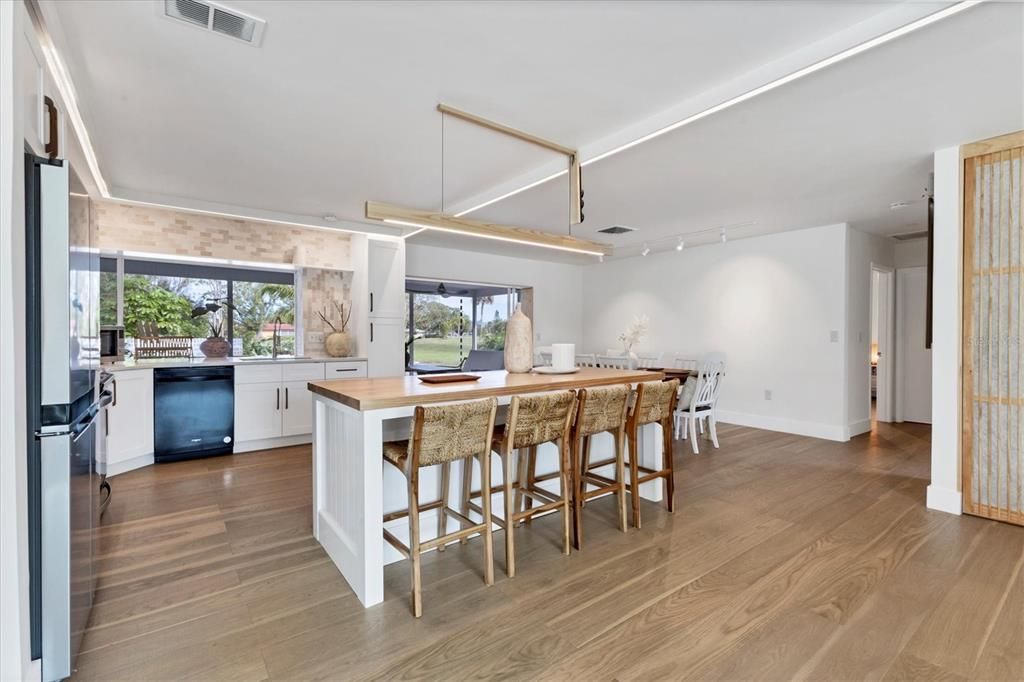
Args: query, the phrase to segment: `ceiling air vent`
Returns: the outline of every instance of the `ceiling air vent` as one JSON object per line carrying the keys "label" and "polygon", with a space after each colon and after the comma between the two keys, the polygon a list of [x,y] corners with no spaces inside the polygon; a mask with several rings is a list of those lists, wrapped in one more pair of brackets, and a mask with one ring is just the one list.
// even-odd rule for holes
{"label": "ceiling air vent", "polygon": [[167,17],[183,21],[216,33],[230,37],[255,46],[260,44],[266,21],[230,8],[216,2],[206,2],[198,0],[163,0],[163,14]]}
{"label": "ceiling air vent", "polygon": [[636,228],[628,227],[626,226],[617,225],[609,227],[602,229],[596,231],[606,234],[621,234],[631,232],[636,230]]}

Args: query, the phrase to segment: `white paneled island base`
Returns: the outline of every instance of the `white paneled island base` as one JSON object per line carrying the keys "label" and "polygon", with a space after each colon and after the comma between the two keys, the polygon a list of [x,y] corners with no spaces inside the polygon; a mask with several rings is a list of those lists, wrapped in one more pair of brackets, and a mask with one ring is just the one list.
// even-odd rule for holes
{"label": "white paneled island base", "polygon": [[[449,403],[495,396],[501,406],[507,406],[512,395],[657,380],[663,377],[658,372],[584,368],[572,375],[507,374],[503,371],[481,372],[479,382],[428,386],[412,376],[313,382],[308,385],[314,396],[313,467],[313,533],[366,608],[383,601],[383,566],[403,557],[383,540],[384,513],[408,507],[406,478],[382,459],[382,442],[409,438],[412,415],[417,405]],[[653,424],[642,427],[640,437],[640,464],[661,468],[661,428]],[[420,482],[423,500],[437,499],[440,494],[437,467],[421,470]],[[549,443],[538,450],[538,474],[556,470],[557,449]],[[424,541],[438,535],[437,509],[420,514]],[[592,457],[613,456],[613,441],[607,433],[592,440]],[[388,529],[404,542],[408,541],[408,520],[403,518],[388,523]],[[458,500],[464,469],[455,465],[450,481],[451,500]],[[660,501],[663,487],[654,481],[642,485],[643,498]],[[503,474],[497,456],[492,466],[494,486],[499,487]],[[491,508],[504,509],[498,494]],[[588,523],[602,523],[600,519],[587,519]],[[498,564],[504,563],[499,551]]]}

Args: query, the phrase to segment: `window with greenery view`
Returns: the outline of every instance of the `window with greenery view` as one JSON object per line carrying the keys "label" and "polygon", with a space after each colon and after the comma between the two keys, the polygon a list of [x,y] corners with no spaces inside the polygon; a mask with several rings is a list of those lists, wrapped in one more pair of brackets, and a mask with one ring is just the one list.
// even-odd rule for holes
{"label": "window with greenery view", "polygon": [[[222,335],[231,343],[233,355],[271,355],[275,326],[279,333],[278,354],[294,354],[296,326],[294,273],[290,271],[260,270],[125,258],[120,311],[118,304],[117,259],[101,258],[101,324],[121,324],[125,327],[126,349],[131,352],[141,323],[155,323],[161,336],[187,336],[193,339],[194,354],[199,355],[198,345],[211,335]],[[193,311],[209,302],[227,304],[219,312],[193,317]]]}
{"label": "window with greenery view", "polygon": [[422,280],[408,280],[406,298],[407,365],[423,370],[460,367],[470,351],[475,349],[500,351],[504,349],[506,323],[520,295],[519,289],[491,285],[447,284]]}

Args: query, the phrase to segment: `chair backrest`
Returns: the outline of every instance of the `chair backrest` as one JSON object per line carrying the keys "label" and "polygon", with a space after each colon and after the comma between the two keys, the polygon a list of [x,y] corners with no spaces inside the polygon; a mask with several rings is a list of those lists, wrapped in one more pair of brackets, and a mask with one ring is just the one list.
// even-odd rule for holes
{"label": "chair backrest", "polygon": [[574,429],[575,437],[586,436],[606,431],[618,431],[624,427],[631,389],[624,384],[584,389],[579,390]]}
{"label": "chair backrest", "polygon": [[674,410],[680,384],[679,379],[673,379],[669,381],[658,381],[642,382],[637,385],[633,407],[630,417],[636,425],[641,425],[660,422],[671,417]]}
{"label": "chair backrest", "polygon": [[410,465],[414,468],[429,466],[490,452],[490,448],[497,405],[495,397],[481,400],[428,407],[418,406],[415,411],[413,425],[413,435],[409,442]]}
{"label": "chair backrest", "polygon": [[463,371],[482,371],[499,370],[504,369],[504,352],[492,350],[471,350],[463,363],[462,368]]}
{"label": "chair backrest", "polygon": [[508,417],[505,427],[505,438],[512,436],[511,447],[518,449],[553,441],[566,437],[571,424],[576,400],[575,391],[560,391],[524,396],[513,396],[509,408]]}
{"label": "chair backrest", "polygon": [[724,354],[706,354],[702,361],[698,376],[698,385],[691,400],[691,408],[713,406],[718,398],[725,366]]}
{"label": "chair backrest", "polygon": [[598,367],[595,354],[575,354],[575,365],[578,367]]}
{"label": "chair backrest", "polygon": [[690,354],[675,353],[673,357],[671,367],[673,368],[680,369],[697,370],[699,364],[698,360],[694,359],[695,355]]}
{"label": "chair backrest", "polygon": [[657,354],[638,354],[634,364],[635,364],[635,368],[659,368],[664,366],[662,363],[663,354],[659,353]]}
{"label": "chair backrest", "polygon": [[597,366],[605,368],[622,369],[630,369],[630,359],[623,355],[615,355],[611,356],[607,355],[596,355],[595,359]]}
{"label": "chair backrest", "polygon": [[550,366],[552,363],[552,353],[549,351],[536,351],[534,360],[536,366]]}

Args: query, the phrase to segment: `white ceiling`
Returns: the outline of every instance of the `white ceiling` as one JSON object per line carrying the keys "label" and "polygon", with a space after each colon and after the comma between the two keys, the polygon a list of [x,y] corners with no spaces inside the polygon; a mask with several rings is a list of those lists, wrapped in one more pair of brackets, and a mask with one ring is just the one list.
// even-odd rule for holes
{"label": "white ceiling", "polygon": [[[311,216],[337,214],[344,224],[362,220],[363,201],[372,199],[426,209],[441,207],[441,118],[434,108],[440,100],[581,149],[584,159],[606,141],[628,137],[676,109],[720,102],[731,87],[746,89],[776,77],[941,8],[949,3],[781,2],[415,2],[227,2],[268,22],[262,46],[256,49],[162,17],[156,0],[132,3],[63,0],[48,3],[105,179],[118,197],[157,197],[182,206],[229,205],[268,215]],[[975,8],[584,169],[587,221],[573,232],[591,237],[596,229],[620,222],[641,229],[628,237],[602,240],[634,247],[646,239],[670,249],[679,233],[743,223],[733,236],[847,221],[883,235],[921,228],[923,203],[892,213],[890,202],[919,199],[925,188],[933,149],[1024,127],[1024,5],[995,3]],[[449,119],[445,125],[444,206],[462,209],[527,179],[541,178],[562,161],[548,152]],[[568,221],[565,177],[472,213],[471,217],[564,232]],[[466,246],[469,239],[425,234],[411,239]],[[509,250],[506,246],[475,240],[471,248]]]}

